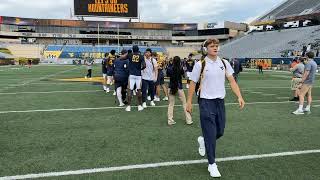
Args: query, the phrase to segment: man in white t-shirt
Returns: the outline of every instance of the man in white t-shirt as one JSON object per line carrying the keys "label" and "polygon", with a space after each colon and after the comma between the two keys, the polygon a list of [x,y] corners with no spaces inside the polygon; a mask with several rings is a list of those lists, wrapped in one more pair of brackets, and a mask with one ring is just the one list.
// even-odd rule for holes
{"label": "man in white t-shirt", "polygon": [[145,54],[145,60],[146,68],[141,72],[142,76],[142,96],[143,108],[147,108],[147,103],[146,105],[147,97],[147,91],[150,92],[151,98],[150,106],[155,106],[154,100],[155,92],[155,83],[157,80],[158,74],[158,70],[157,61],[153,58],[152,57],[152,50],[149,48],[147,48]]}
{"label": "man in white t-shirt", "polygon": [[198,91],[199,97],[199,101],[200,119],[203,137],[198,137],[199,147],[199,155],[204,156],[206,151],[209,163],[208,168],[211,177],[222,177],[215,162],[216,140],[223,136],[225,125],[225,108],[224,99],[226,94],[225,85],[226,76],[229,81],[232,90],[237,97],[241,109],[244,108],[245,103],[243,99],[239,88],[233,76],[234,71],[229,63],[218,56],[219,40],[217,39],[208,39],[202,45],[203,55],[203,59],[196,63],[191,74],[190,79],[191,80],[189,89],[187,105],[187,110],[190,114],[192,111],[192,101],[195,91],[196,83],[200,82]]}

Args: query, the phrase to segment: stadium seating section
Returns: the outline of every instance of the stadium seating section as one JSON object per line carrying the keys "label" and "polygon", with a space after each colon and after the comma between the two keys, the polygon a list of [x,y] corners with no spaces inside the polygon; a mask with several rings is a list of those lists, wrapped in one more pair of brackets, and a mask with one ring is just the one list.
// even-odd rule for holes
{"label": "stadium seating section", "polygon": [[307,45],[310,43],[315,44],[319,44],[320,40],[320,26],[311,26],[307,27],[292,29],[288,29],[279,31],[259,32],[252,33],[226,44],[221,47],[220,53],[222,56],[232,58],[232,57],[239,58],[268,58],[281,57],[284,51],[291,51],[302,50],[303,45]]}
{"label": "stadium seating section", "polygon": [[314,13],[320,10],[320,1],[318,0],[288,0],[262,17],[258,19],[261,21],[272,19],[276,19],[286,17],[300,15],[309,14]]}

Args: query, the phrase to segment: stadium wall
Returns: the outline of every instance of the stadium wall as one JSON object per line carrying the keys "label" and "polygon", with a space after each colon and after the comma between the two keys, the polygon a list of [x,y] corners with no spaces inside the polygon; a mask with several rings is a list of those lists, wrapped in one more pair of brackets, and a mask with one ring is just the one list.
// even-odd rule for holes
{"label": "stadium wall", "polygon": [[[267,63],[268,67],[272,67],[273,65],[277,65],[281,64],[288,65],[292,62],[294,58],[236,58],[239,62],[243,64],[247,64],[248,63],[252,65],[255,64],[260,61],[263,61]],[[320,66],[320,58],[315,58],[316,63]]]}

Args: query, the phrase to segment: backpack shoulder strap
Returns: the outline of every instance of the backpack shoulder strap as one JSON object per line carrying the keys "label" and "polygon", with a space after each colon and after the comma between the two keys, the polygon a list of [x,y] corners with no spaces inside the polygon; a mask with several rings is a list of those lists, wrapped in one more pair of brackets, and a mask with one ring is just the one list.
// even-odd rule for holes
{"label": "backpack shoulder strap", "polygon": [[222,62],[225,68],[226,69],[227,69],[226,64],[224,59],[221,59]]}
{"label": "backpack shoulder strap", "polygon": [[203,76],[204,69],[206,64],[205,59],[202,59],[201,61],[201,65],[200,78]]}
{"label": "backpack shoulder strap", "polygon": [[225,70],[225,75],[227,78],[227,68],[226,63],[224,59],[221,59],[222,62],[224,66]]}
{"label": "backpack shoulder strap", "polygon": [[204,71],[206,63],[205,59],[201,59],[201,68],[200,75],[200,79],[198,83],[198,91],[197,89],[198,92],[197,93],[200,98],[200,95],[202,82],[204,78]]}

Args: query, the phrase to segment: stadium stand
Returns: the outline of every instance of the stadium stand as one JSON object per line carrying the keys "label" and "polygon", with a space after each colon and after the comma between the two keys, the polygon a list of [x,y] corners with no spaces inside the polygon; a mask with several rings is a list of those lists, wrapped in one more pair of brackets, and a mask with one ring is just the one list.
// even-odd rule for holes
{"label": "stadium stand", "polygon": [[[48,45],[44,52],[44,55],[46,58],[50,58],[50,56],[56,58],[80,58],[84,56],[89,56],[87,55],[98,53],[102,55],[96,58],[102,58],[100,57],[105,53],[109,52],[114,49],[114,50],[118,51],[118,46],[110,46],[102,45],[98,46],[86,45]],[[156,47],[150,46],[152,47],[140,46],[140,51],[143,52],[148,48],[151,48],[153,51],[161,53],[166,53],[166,51],[164,48],[156,46]],[[121,45],[120,50],[125,49],[129,50],[133,46],[122,46]]]}
{"label": "stadium stand", "polygon": [[41,51],[43,50],[44,46],[45,45],[40,45],[22,44],[9,44],[5,47],[11,52],[14,57],[18,57],[33,58],[40,58],[41,56]]}
{"label": "stadium stand", "polygon": [[319,12],[320,8],[320,1],[318,0],[288,0],[284,2],[284,3],[272,10],[270,12],[258,19],[259,21],[263,21],[272,19],[276,19],[293,16],[310,14],[314,13]]}
{"label": "stadium stand", "polygon": [[199,47],[198,45],[198,48],[192,47],[167,47],[166,49],[169,55],[169,57],[178,56],[182,58],[188,57],[187,56],[191,53],[189,52],[193,52],[199,50],[200,45]]}
{"label": "stadium stand", "polygon": [[254,57],[256,58],[281,57],[284,51],[302,50],[303,45],[314,44],[319,44],[320,40],[320,26],[309,26],[311,27],[306,27],[294,29],[288,29],[279,31],[259,32],[252,33],[222,46],[220,52],[222,56],[230,58],[234,57],[239,58],[250,58]]}

